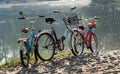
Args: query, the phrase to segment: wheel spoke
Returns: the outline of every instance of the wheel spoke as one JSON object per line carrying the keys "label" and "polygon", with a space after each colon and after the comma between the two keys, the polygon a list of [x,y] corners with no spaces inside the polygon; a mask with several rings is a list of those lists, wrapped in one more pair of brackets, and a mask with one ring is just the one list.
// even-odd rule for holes
{"label": "wheel spoke", "polygon": [[41,34],[38,41],[37,42],[37,43],[39,47],[38,46],[38,51],[39,55],[38,53],[40,59],[46,61],[52,58],[54,54],[54,50],[55,52],[54,47],[54,43],[55,45],[53,38],[50,34],[46,33],[48,34],[44,33],[42,34]]}

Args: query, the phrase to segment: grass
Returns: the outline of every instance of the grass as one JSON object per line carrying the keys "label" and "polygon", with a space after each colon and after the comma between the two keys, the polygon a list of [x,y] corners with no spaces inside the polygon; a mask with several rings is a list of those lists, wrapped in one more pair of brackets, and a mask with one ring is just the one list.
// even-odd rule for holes
{"label": "grass", "polygon": [[[19,58],[17,59],[10,59],[12,60],[8,63],[6,63],[2,65],[0,65],[0,69],[4,68],[7,69],[13,67],[21,66],[21,63]],[[58,50],[57,55],[54,56],[53,59],[59,59],[64,57],[68,55],[71,55],[73,53],[70,51],[59,51]],[[90,53],[90,50],[84,50],[83,54],[84,53]],[[34,57],[31,57],[31,62],[29,63],[33,63],[34,61]],[[38,62],[41,62],[41,60],[38,60]]]}
{"label": "grass", "polygon": [[8,62],[2,65],[0,65],[0,69],[5,68],[6,69],[11,67],[15,67],[20,65],[20,60],[18,59],[11,59],[11,60],[8,64]]}
{"label": "grass", "polygon": [[[13,67],[21,66],[21,63],[19,58],[17,59],[10,59],[12,60],[8,63],[6,63],[2,65],[0,65],[0,69],[4,68],[7,69]],[[64,57],[68,55],[71,55],[73,53],[70,51],[59,51],[58,50],[57,55],[54,56],[53,59],[59,59]],[[83,54],[84,53],[90,53],[90,50],[84,50]],[[31,63],[35,62],[34,61],[34,57],[31,57]],[[38,62],[41,62],[41,60],[38,60]]]}
{"label": "grass", "polygon": [[73,54],[69,51],[58,51],[58,54],[54,56],[54,59],[58,59],[66,56],[67,55]]}
{"label": "grass", "polygon": [[[2,65],[0,65],[0,69],[4,68],[7,69],[13,67],[21,66],[21,63],[19,58],[17,59],[11,59],[11,61],[6,63]],[[71,54],[71,51],[58,51],[57,55],[55,55],[53,59],[58,59],[66,56]],[[32,56],[31,61],[34,62],[34,57],[33,58]],[[37,61],[40,62],[41,62],[41,60]]]}

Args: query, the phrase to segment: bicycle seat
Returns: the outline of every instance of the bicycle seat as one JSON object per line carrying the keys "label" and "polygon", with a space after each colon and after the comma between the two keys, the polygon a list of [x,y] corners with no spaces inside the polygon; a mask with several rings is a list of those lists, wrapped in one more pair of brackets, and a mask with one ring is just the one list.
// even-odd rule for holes
{"label": "bicycle seat", "polygon": [[51,24],[56,21],[53,19],[55,18],[45,18],[46,23]]}
{"label": "bicycle seat", "polygon": [[21,32],[26,33],[30,32],[29,31],[29,29],[27,28],[23,28],[21,31]]}

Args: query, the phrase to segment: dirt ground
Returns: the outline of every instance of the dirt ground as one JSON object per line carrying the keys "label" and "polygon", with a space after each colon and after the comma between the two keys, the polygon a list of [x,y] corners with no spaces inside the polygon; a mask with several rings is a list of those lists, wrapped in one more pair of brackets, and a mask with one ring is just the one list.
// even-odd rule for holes
{"label": "dirt ground", "polygon": [[24,68],[20,67],[12,68],[6,69],[8,70],[2,69],[0,70],[0,74],[120,74],[120,50],[114,50],[110,51],[100,51],[97,56],[95,54],[91,53],[83,54],[82,56],[76,57],[72,55],[68,55],[65,57],[64,57],[57,59],[53,59],[50,61],[49,61],[38,63],[35,65],[33,65],[28,68]]}

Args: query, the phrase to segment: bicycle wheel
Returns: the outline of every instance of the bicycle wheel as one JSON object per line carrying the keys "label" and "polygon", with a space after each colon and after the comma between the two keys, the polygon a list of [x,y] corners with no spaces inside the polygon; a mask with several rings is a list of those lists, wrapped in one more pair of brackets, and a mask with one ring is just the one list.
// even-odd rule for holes
{"label": "bicycle wheel", "polygon": [[72,53],[76,56],[78,56],[82,54],[84,49],[84,41],[82,35],[79,31],[75,30],[74,29],[74,33],[72,33],[70,41],[70,45]]}
{"label": "bicycle wheel", "polygon": [[43,33],[39,35],[41,36],[38,37],[36,44],[37,42],[38,47],[37,52],[38,52],[38,56],[41,60],[46,61],[47,61],[53,58],[53,57],[55,53],[55,43],[53,38],[51,34],[47,33]]}
{"label": "bicycle wheel", "polygon": [[29,54],[27,54],[27,48],[24,43],[23,41],[21,44],[20,42],[20,49],[21,47],[20,52],[20,57],[21,63],[23,67],[28,67],[29,63]]}
{"label": "bicycle wheel", "polygon": [[94,33],[91,38],[91,42],[90,47],[91,52],[97,52],[98,50],[97,51],[98,47],[98,42],[97,37]]}

